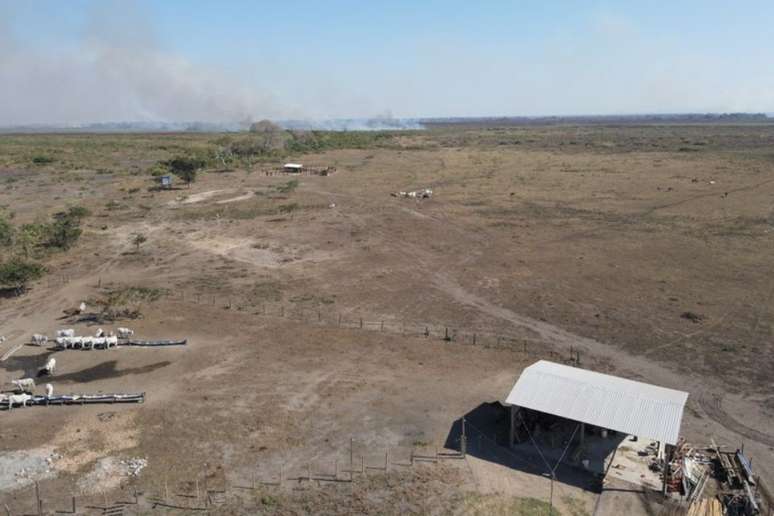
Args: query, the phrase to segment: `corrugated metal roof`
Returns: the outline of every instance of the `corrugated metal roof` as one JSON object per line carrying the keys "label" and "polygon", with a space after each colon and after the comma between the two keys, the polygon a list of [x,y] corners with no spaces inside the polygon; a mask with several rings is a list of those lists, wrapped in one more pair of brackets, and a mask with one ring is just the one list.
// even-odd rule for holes
{"label": "corrugated metal roof", "polygon": [[507,398],[506,403],[629,434],[673,444],[677,443],[684,406],[688,397],[688,393],[542,360],[524,369]]}

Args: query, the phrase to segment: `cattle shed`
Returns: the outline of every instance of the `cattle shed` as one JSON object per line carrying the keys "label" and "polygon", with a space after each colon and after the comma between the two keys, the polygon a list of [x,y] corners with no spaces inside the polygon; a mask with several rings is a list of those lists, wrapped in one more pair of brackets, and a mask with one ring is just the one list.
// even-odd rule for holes
{"label": "cattle shed", "polygon": [[298,173],[303,171],[303,165],[298,163],[286,163],[283,165],[283,169],[285,172],[294,173]]}
{"label": "cattle shed", "polygon": [[556,416],[580,423],[643,438],[656,440],[665,444],[677,445],[683,412],[688,393],[547,361],[541,360],[525,368],[506,399],[506,403],[511,406],[511,432],[512,444],[519,409],[526,409]]}

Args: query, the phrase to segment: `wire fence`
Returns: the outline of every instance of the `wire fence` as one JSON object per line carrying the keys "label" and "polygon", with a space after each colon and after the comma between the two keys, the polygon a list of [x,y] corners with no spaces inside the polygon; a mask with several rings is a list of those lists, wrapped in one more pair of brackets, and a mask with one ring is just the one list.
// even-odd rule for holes
{"label": "wire fence", "polygon": [[134,477],[125,478],[117,488],[102,492],[86,494],[79,492],[45,492],[37,481],[12,492],[14,496],[0,507],[6,516],[55,514],[101,514],[113,516],[142,513],[157,509],[177,509],[185,511],[207,511],[229,503],[252,493],[258,495],[274,489],[295,490],[335,483],[351,483],[373,474],[385,474],[393,470],[413,468],[418,465],[465,458],[459,451],[439,448],[394,446],[376,449],[350,439],[349,446],[338,449],[332,458],[318,460],[274,462],[261,465],[256,458],[256,467],[233,469],[227,472],[224,467],[202,466],[202,470],[172,477],[172,471],[155,481]]}
{"label": "wire fence", "polygon": [[281,303],[258,303],[236,295],[223,295],[187,292],[183,290],[167,290],[164,294],[167,300],[208,306],[245,313],[260,317],[284,319],[310,325],[397,334],[413,337],[423,337],[453,343],[514,351],[542,358],[548,358],[578,365],[582,358],[580,348],[571,346],[563,350],[556,349],[553,345],[537,339],[460,327],[452,324],[433,323],[391,318],[376,319],[369,314],[360,314],[356,312],[343,312],[325,308],[310,309]]}

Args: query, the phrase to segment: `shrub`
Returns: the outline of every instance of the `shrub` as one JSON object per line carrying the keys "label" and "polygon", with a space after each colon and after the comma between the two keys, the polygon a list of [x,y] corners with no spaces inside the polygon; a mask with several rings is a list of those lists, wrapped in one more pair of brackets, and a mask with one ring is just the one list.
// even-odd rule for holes
{"label": "shrub", "polygon": [[37,165],[43,165],[53,163],[54,159],[48,156],[44,155],[37,155],[32,157],[32,162]]}
{"label": "shrub", "polygon": [[0,216],[0,246],[6,247],[10,247],[13,242],[13,227],[8,220],[5,219],[5,217]]}
{"label": "shrub", "polygon": [[0,285],[9,288],[13,288],[19,290],[24,290],[29,282],[41,278],[45,271],[45,267],[37,263],[15,258],[0,265]]}

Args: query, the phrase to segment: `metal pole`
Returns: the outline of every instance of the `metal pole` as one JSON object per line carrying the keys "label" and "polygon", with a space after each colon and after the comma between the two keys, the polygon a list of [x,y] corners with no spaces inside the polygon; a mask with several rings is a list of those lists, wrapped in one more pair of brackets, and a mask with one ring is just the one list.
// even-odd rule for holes
{"label": "metal pole", "polygon": [[550,482],[550,493],[549,504],[548,515],[551,516],[553,511],[552,512],[553,492],[553,487],[554,475],[552,472]]}

